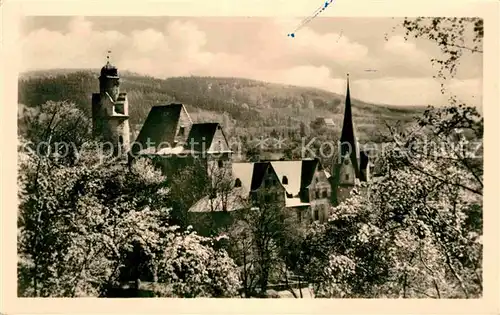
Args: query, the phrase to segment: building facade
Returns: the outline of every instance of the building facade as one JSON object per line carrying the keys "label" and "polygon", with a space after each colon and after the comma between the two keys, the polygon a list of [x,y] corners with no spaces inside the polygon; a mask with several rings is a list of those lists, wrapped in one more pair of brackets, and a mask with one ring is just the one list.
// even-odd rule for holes
{"label": "building facade", "polygon": [[108,55],[108,60],[101,70],[99,80],[99,84],[100,92],[92,94],[92,113],[93,133],[112,146],[114,152],[119,155],[123,152],[128,152],[130,148],[130,132],[127,93],[120,93],[120,78],[117,68],[110,63]]}
{"label": "building facade", "polygon": [[150,111],[134,143],[130,146],[130,133],[128,119],[128,101],[126,93],[120,93],[120,80],[117,68],[108,61],[99,76],[100,92],[92,94],[93,131],[123,151],[128,152],[129,160],[141,156],[151,156],[165,174],[171,176],[180,170],[195,163],[203,166],[206,173],[212,180],[212,185],[216,187],[221,174],[231,188],[221,193],[215,190],[192,205],[189,211],[194,213],[207,212],[228,212],[235,211],[248,207],[260,192],[271,189],[280,195],[272,201],[295,213],[299,222],[326,221],[332,208],[346,200],[356,185],[370,180],[370,163],[367,152],[360,151],[353,120],[348,76],[343,123],[340,140],[340,158],[332,162],[332,174],[328,173],[318,159],[307,159],[291,161],[269,161],[234,163],[232,159],[232,152],[222,126],[217,122],[194,123],[184,105],[179,103],[153,106]]}

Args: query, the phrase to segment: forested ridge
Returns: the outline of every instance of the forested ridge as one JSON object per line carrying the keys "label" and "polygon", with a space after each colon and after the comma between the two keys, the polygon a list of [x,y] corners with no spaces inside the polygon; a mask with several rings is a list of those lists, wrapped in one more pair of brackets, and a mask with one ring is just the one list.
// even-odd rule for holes
{"label": "forested ridge", "polygon": [[[29,297],[141,297],[306,297],[311,287],[314,298],[480,298],[487,295],[483,287],[483,240],[483,149],[484,119],[477,109],[451,96],[446,107],[430,107],[411,120],[411,111],[354,102],[354,120],[366,140],[367,126],[383,130],[390,145],[379,158],[380,172],[371,182],[354,187],[349,197],[339,206],[331,205],[327,222],[303,222],[276,198],[278,191],[271,189],[261,190],[250,198],[244,198],[242,211],[218,212],[232,218],[223,224],[211,221],[207,235],[192,230],[199,220],[190,216],[188,209],[200,198],[211,195],[226,200],[233,188],[233,179],[221,168],[210,176],[203,175],[197,163],[176,173],[162,174],[146,156],[128,164],[124,157],[116,157],[92,135],[89,115],[90,93],[97,90],[96,75],[89,71],[78,72],[63,70],[50,74],[41,72],[20,79],[21,122],[18,143],[18,209],[17,260],[18,296]],[[132,107],[147,109],[156,102],[166,103],[166,95],[186,104],[195,119],[222,116],[226,127],[237,122],[249,130],[260,132],[259,126],[271,126],[272,133],[279,134],[275,124],[283,119],[290,125],[299,121],[299,131],[288,134],[296,142],[308,136],[305,124],[310,117],[341,109],[343,97],[337,95],[338,105],[334,94],[316,90],[282,86],[246,80],[206,78],[176,78],[161,80],[123,73],[123,89],[130,94]],[[453,77],[461,57],[467,51],[482,55],[483,22],[478,18],[406,18],[402,24],[407,36],[430,39],[441,51],[442,55],[432,61],[440,66],[436,77],[444,82]],[[307,107],[279,107],[268,95],[280,99],[300,95]],[[232,108],[246,108],[243,95],[260,95],[242,117],[233,116]],[[307,100],[298,91],[328,96],[326,105]],[[464,35],[469,28],[475,35],[471,44],[464,46]],[[321,135],[325,141],[336,135],[328,130]],[[252,84],[259,93],[243,93]],[[136,123],[144,119],[136,111],[132,117]],[[136,105],[154,92],[148,104]],[[278,93],[280,89],[293,91],[285,97]],[[255,150],[246,156],[252,159],[261,152]],[[287,159],[297,153],[287,149]]]}
{"label": "forested ridge", "polygon": [[[252,128],[283,126],[299,128],[300,121],[307,124],[318,117],[333,118],[340,127],[345,96],[318,89],[276,84],[239,78],[199,77],[194,76],[160,79],[123,71],[121,75],[121,91],[128,93],[131,125],[137,128],[144,122],[151,106],[173,102],[180,102],[184,104],[195,121],[218,121],[225,124],[226,129],[236,126],[247,129]],[[98,70],[84,69],[56,69],[35,71],[20,74],[19,83],[19,103],[31,107],[36,107],[48,101],[59,101],[70,100],[89,115],[91,108],[91,93],[98,92]],[[360,132],[360,137],[372,134],[376,130],[384,126],[384,121],[410,121],[414,115],[423,112],[423,107],[402,107],[371,104],[356,100],[354,91],[352,97],[354,119]]]}

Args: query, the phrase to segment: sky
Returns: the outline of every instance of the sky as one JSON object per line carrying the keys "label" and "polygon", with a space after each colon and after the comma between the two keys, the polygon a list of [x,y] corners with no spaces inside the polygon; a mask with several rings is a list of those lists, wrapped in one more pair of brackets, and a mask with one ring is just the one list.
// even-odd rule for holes
{"label": "sky", "polygon": [[[297,27],[301,19],[291,19],[264,17],[27,17],[22,26],[21,46],[21,71],[60,68],[99,68],[105,63],[107,51],[112,50],[110,60],[120,69],[161,78],[192,75],[248,78],[270,82],[313,87],[345,95],[346,74],[349,73],[352,97],[368,102],[392,105],[446,105],[447,96],[441,95],[439,82],[432,78],[438,71],[431,64],[431,58],[440,56],[439,50],[434,43],[424,40],[405,40],[403,30],[396,27],[401,20],[396,18],[360,18],[318,17],[295,33],[295,38],[286,35]],[[460,65],[456,78],[448,82],[450,91],[469,104],[480,105],[482,98],[482,55],[465,55]]]}

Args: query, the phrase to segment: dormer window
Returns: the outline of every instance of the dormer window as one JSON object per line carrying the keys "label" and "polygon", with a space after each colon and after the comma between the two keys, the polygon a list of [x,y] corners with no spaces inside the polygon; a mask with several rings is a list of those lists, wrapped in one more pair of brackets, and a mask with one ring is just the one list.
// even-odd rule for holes
{"label": "dormer window", "polygon": [[288,180],[287,176],[283,176],[282,180],[282,184],[287,185],[288,184]]}
{"label": "dormer window", "polygon": [[241,187],[242,185],[242,183],[240,179],[238,177],[235,181],[235,183],[234,187]]}

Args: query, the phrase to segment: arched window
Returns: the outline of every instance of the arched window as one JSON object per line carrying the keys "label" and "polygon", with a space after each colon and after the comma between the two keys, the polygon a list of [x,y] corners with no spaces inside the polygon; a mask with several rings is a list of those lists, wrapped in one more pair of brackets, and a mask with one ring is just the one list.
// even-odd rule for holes
{"label": "arched window", "polygon": [[287,176],[283,176],[282,180],[282,184],[287,185],[288,184],[288,180]]}
{"label": "arched window", "polygon": [[241,181],[238,177],[235,181],[235,183],[234,187],[241,187],[242,185]]}

